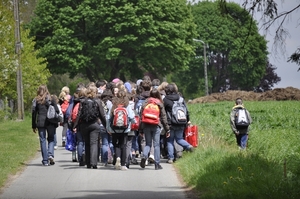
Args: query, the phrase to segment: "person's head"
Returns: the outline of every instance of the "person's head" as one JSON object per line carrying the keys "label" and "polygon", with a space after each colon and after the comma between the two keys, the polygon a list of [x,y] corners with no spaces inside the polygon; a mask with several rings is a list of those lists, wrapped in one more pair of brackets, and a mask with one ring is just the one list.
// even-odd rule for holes
{"label": "person's head", "polygon": [[151,82],[151,80],[150,76],[146,75],[143,77],[143,81],[145,81],[146,80]]}
{"label": "person's head", "polygon": [[82,98],[86,97],[86,93],[87,89],[88,88],[82,87],[81,88],[78,92],[78,98]]}
{"label": "person's head", "polygon": [[98,89],[98,93],[100,94],[104,93],[103,92],[106,88],[106,84],[108,83],[104,80],[100,80],[96,82],[96,86]]}
{"label": "person's head", "polygon": [[116,84],[121,80],[118,78],[116,78],[112,80],[112,83]]}
{"label": "person's head", "polygon": [[54,94],[52,95],[51,96],[51,100],[57,103],[59,102],[58,97]]}
{"label": "person's head", "polygon": [[160,80],[158,79],[153,79],[152,82],[152,86],[153,88],[157,88],[160,84]]}
{"label": "person's head", "polygon": [[167,82],[162,82],[158,87],[157,89],[160,91],[166,90],[165,89],[168,84]]}
{"label": "person's head", "polygon": [[86,89],[86,97],[91,98],[96,98],[97,94],[97,88],[94,83],[90,83],[90,85],[89,83]]}
{"label": "person's head", "polygon": [[42,103],[40,104],[44,104],[45,102],[46,97],[51,94],[49,92],[46,85],[40,85],[37,90],[37,94],[36,98],[37,102]]}
{"label": "person's head", "polygon": [[237,98],[235,101],[235,104],[238,105],[243,105],[243,102],[241,98]]}
{"label": "person's head", "polygon": [[125,86],[126,91],[129,93],[131,93],[132,89],[131,84],[129,82],[125,82],[124,86]]}
{"label": "person's head", "polygon": [[105,89],[102,94],[101,96],[101,100],[104,102],[106,102],[108,100],[110,100],[111,101],[113,97],[112,91],[108,89]]}
{"label": "person's head", "polygon": [[165,89],[166,94],[168,95],[173,94],[177,94],[178,93],[178,89],[175,83],[171,83],[167,85]]}
{"label": "person's head", "polygon": [[85,88],[84,84],[83,83],[79,83],[77,86],[75,93],[72,95],[76,98],[80,97],[79,96],[79,93],[81,89]]}
{"label": "person's head", "polygon": [[67,96],[69,93],[70,95],[70,91],[69,87],[65,86],[61,89],[61,92],[65,92]]}
{"label": "person's head", "polygon": [[143,80],[141,84],[141,88],[142,87],[144,91],[150,91],[152,86],[152,84],[150,80]]}
{"label": "person's head", "polygon": [[118,87],[114,87],[112,90],[113,95],[116,96],[117,96],[118,92],[119,92],[119,88]]}
{"label": "person's head", "polygon": [[160,92],[155,88],[153,88],[150,92],[150,97],[152,97],[160,100],[161,101],[162,101]]}

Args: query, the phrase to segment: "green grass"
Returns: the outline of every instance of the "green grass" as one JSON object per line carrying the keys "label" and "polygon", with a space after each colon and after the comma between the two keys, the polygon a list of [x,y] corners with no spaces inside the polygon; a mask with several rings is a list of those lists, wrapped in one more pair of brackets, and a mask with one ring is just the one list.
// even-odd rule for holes
{"label": "green grass", "polygon": [[203,199],[254,198],[259,198],[263,199],[268,198],[276,199],[287,198],[300,198],[300,133],[300,105],[298,101],[271,101],[267,102],[244,102],[246,107],[250,112],[253,119],[248,144],[248,149],[245,151],[239,151],[235,141],[235,137],[231,130],[229,123],[229,115],[234,102],[224,102],[204,104],[193,104],[189,105],[189,109],[192,123],[199,125],[199,145],[195,151],[195,153],[187,154],[175,164],[184,180],[189,185],[194,187],[198,191],[199,197]]}
{"label": "green grass", "polygon": [[[229,123],[229,115],[234,102],[225,102],[201,104],[193,104],[189,105],[189,109],[192,123],[198,125],[199,129],[199,145],[194,153],[185,153],[183,157],[174,164],[178,169],[184,181],[190,186],[194,187],[198,192],[200,199],[226,199],[231,198],[248,199],[264,199],[268,198],[277,199],[288,198],[295,199],[300,198],[300,101],[270,101],[268,102],[244,102],[246,107],[250,111],[253,121],[250,132],[248,149],[242,152],[238,150],[234,135],[231,131]],[[0,186],[2,187],[10,174],[14,174],[23,168],[25,162],[34,157],[39,147],[39,143],[37,139],[37,134],[32,133],[31,124],[31,119],[28,116],[23,122],[9,121],[0,123],[0,145],[1,149],[0,162]]]}
{"label": "green grass", "polygon": [[10,175],[13,175],[20,171],[24,168],[26,162],[30,159],[34,157],[39,147],[38,134],[34,134],[31,127],[31,118],[27,115],[24,121],[15,121],[9,120],[0,122],[0,147],[1,151],[0,160],[0,187],[4,186],[6,182]]}

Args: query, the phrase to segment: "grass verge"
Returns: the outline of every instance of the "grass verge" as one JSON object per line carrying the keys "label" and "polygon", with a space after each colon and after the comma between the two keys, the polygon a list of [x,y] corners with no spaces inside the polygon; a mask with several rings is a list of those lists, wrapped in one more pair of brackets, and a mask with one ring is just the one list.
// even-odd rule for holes
{"label": "grass verge", "polygon": [[3,187],[11,175],[15,175],[15,174],[23,169],[27,161],[35,156],[39,147],[38,136],[32,132],[31,123],[31,118],[27,115],[23,121],[5,121],[0,123],[0,146],[1,150],[0,161],[0,187]]}

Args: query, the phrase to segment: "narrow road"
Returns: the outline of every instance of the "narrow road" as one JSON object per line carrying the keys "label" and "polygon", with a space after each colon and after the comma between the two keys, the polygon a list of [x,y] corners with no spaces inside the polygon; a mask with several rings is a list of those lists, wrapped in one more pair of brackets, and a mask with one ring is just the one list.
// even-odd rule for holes
{"label": "narrow road", "polygon": [[70,198],[91,199],[95,198],[112,199],[163,199],[183,199],[188,198],[185,192],[184,186],[180,182],[173,166],[164,162],[167,160],[162,159],[162,170],[155,170],[153,165],[146,166],[146,169],[141,169],[139,165],[131,165],[127,171],[115,170],[113,165],[103,166],[98,166],[98,169],[88,169],[85,167],[79,167],[77,162],[72,162],[72,157],[71,153],[60,146],[61,142],[61,133],[62,129],[60,126],[57,130],[57,138],[59,146],[55,153],[55,165],[46,167],[41,165],[41,155],[39,151],[35,158],[27,164],[25,170],[4,188],[0,194],[0,199],[65,199]]}

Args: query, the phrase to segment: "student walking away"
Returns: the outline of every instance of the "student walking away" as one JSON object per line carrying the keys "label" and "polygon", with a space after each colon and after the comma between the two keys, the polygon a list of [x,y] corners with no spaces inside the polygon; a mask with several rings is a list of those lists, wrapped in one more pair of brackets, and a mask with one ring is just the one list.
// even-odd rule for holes
{"label": "student walking away", "polygon": [[[114,150],[112,142],[112,136],[108,133],[105,126],[104,125],[105,128],[102,128],[102,130],[100,133],[101,141],[102,139],[101,146],[101,163],[105,166],[107,166],[107,164],[112,163],[112,158],[111,154],[114,154]],[[107,124],[109,123],[108,121],[110,117],[109,116],[109,111],[111,110],[112,106],[112,101],[113,95],[110,89],[105,89],[102,94],[101,97],[102,102],[104,103],[107,109],[108,110],[105,109],[106,112],[105,112]]]}
{"label": "student walking away", "polygon": [[134,122],[134,113],[130,106],[129,105],[129,100],[126,94],[126,91],[122,90],[121,90],[117,93],[117,97],[113,99],[112,104],[113,104],[109,114],[110,116],[109,120],[109,124],[107,124],[107,128],[108,132],[112,135],[112,140],[115,152],[113,164],[114,164],[116,169],[121,170],[127,170],[126,163],[127,159],[126,154],[126,147],[128,135],[131,129],[131,122]]}
{"label": "student walking away", "polygon": [[86,98],[80,103],[79,107],[79,111],[76,119],[74,125],[73,130],[76,131],[77,126],[84,137],[85,145],[85,161],[88,169],[89,168],[97,169],[98,154],[98,150],[100,127],[100,121],[106,127],[106,120],[104,111],[101,100],[97,97],[97,88],[94,83],[90,83],[87,87],[86,92]]}
{"label": "student walking away", "polygon": [[[56,95],[51,95],[51,99],[55,101],[59,110],[59,116],[58,114],[59,119],[58,117],[59,120],[59,122],[58,120],[59,124],[63,123],[64,116],[61,109],[58,98]],[[57,142],[57,137],[56,130],[55,128],[54,141],[54,148],[55,150],[58,149]]]}
{"label": "student walking away", "polygon": [[62,124],[61,122],[61,126],[63,126],[62,133],[62,147],[65,147],[66,141],[66,134],[68,127],[68,119],[67,110],[70,104],[71,97],[69,87],[65,86],[61,89],[61,91],[59,95],[59,103],[61,107],[61,109],[64,115],[64,120]]}
{"label": "student walking away", "polygon": [[[71,115],[71,125],[74,126],[79,110],[80,103],[83,102],[86,96],[86,88],[82,85],[78,85],[75,93],[74,94],[74,104]],[[85,166],[85,145],[83,135],[81,131],[80,126],[78,126],[78,127],[74,133],[76,133],[76,144],[77,154],[78,158],[79,166]],[[73,153],[72,155],[72,160],[73,158]]]}
{"label": "student walking away", "polygon": [[156,89],[152,89],[150,93],[150,97],[146,99],[141,109],[141,128],[145,138],[146,144],[144,148],[143,154],[140,165],[143,168],[145,168],[145,164],[153,142],[154,148],[154,152],[155,170],[163,169],[160,163],[160,140],[161,128],[164,128],[166,135],[170,135],[170,131],[169,126],[167,123],[167,119],[166,114],[159,91]]}
{"label": "student walking away", "polygon": [[[51,96],[46,86],[47,85],[40,85],[37,91],[37,94],[32,103],[32,129],[35,134],[38,130],[39,136],[40,144],[42,159],[42,163],[44,166],[55,165],[54,158],[54,138],[56,130],[59,121],[58,117],[59,113],[59,108],[58,108],[55,100],[51,100]],[[53,106],[55,110],[56,119],[47,117],[48,110],[50,106]]]}
{"label": "student walking away", "polygon": [[164,99],[163,98],[165,108],[167,115],[168,124],[170,125],[170,133],[167,137],[168,159],[168,163],[172,164],[174,160],[174,141],[175,141],[181,146],[182,146],[185,151],[190,151],[191,153],[194,149],[192,145],[191,145],[183,138],[184,132],[185,127],[190,123],[189,119],[189,115],[187,107],[183,98],[178,92],[178,89],[176,84],[175,83],[171,83],[166,86],[166,95]]}
{"label": "student walking away", "polygon": [[252,119],[248,110],[244,107],[243,102],[241,98],[237,98],[235,102],[235,106],[232,109],[230,116],[230,122],[231,128],[236,137],[236,141],[238,146],[239,146],[239,149],[243,150],[247,148],[248,135],[250,128],[250,124],[252,123]]}

